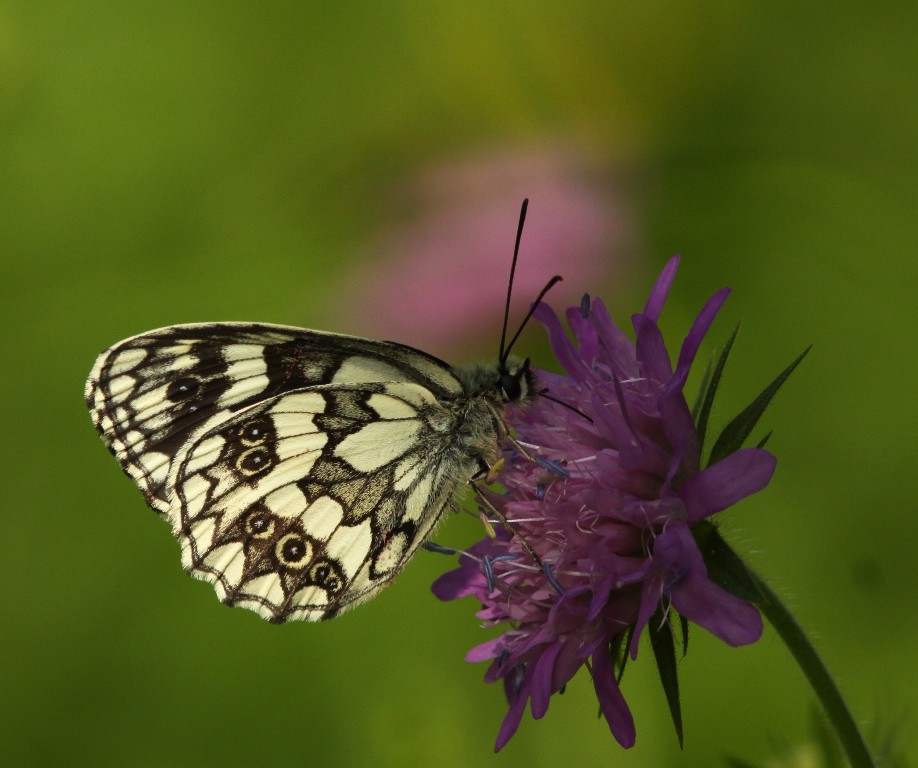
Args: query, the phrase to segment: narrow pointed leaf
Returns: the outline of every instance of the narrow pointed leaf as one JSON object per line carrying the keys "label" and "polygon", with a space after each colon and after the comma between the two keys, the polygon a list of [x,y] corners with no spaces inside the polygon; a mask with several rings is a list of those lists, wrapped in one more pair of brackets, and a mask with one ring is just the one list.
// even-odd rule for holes
{"label": "narrow pointed leaf", "polygon": [[630,646],[634,631],[633,625],[629,630],[627,636],[619,634],[611,641],[609,649],[612,661],[617,683],[621,683],[628,660],[628,655],[627,650]]}
{"label": "narrow pointed leaf", "polygon": [[742,447],[745,441],[774,396],[793,371],[812,347],[808,347],[767,386],[760,395],[724,428],[712,449],[709,464],[714,464]]}
{"label": "narrow pointed leaf", "polygon": [[699,451],[703,449],[708,422],[719,383],[732,347],[739,330],[739,323],[737,323],[719,356],[709,380],[703,381],[703,398],[699,400],[697,416],[693,411],[697,430]]}
{"label": "narrow pointed leaf", "polygon": [[712,374],[712,362],[709,360],[705,368],[700,386],[691,410],[693,420],[697,426],[699,414],[709,387]]}
{"label": "narrow pointed leaf", "polygon": [[689,621],[684,615],[679,614],[680,623],[682,634],[682,653],[683,657],[687,654],[689,638]]}
{"label": "narrow pointed leaf", "polygon": [[658,608],[649,624],[649,635],[661,681],[670,711],[680,748],[683,748],[683,727],[679,694],[676,657],[673,636],[669,622],[664,618],[662,613]]}

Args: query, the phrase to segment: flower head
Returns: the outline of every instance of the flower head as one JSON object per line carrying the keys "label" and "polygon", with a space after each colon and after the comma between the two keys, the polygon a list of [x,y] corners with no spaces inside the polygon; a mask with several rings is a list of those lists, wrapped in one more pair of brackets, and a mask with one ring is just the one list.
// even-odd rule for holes
{"label": "flower head", "polygon": [[[702,469],[699,437],[682,389],[700,344],[729,290],[720,290],[705,304],[683,342],[674,368],[657,323],[679,262],[674,257],[659,276],[642,313],[633,316],[634,342],[615,325],[599,299],[568,310],[567,321],[578,343],[572,343],[556,315],[544,304],[535,313],[547,329],[555,355],[567,374],[538,373],[539,380],[553,399],[542,398],[530,409],[512,414],[509,421],[528,457],[514,450],[500,478],[506,493],[489,495],[488,500],[510,523],[515,535],[503,531],[476,544],[460,557],[459,568],[439,578],[432,589],[443,600],[472,595],[483,605],[477,615],[488,626],[504,626],[503,634],[469,651],[467,661],[491,661],[485,680],[503,682],[509,706],[495,745],[499,750],[516,732],[528,702],[535,719],[546,713],[551,695],[561,690],[582,665],[588,666],[602,711],[614,737],[626,748],[635,742],[634,722],[616,680],[617,648],[637,656],[640,637],[655,613],[665,624],[674,610],[735,647],[756,641],[763,630],[758,610],[711,581],[692,532],[693,525],[765,487],[773,474],[776,459],[764,449],[741,449]],[[533,549],[542,563],[535,563],[520,540]]]}

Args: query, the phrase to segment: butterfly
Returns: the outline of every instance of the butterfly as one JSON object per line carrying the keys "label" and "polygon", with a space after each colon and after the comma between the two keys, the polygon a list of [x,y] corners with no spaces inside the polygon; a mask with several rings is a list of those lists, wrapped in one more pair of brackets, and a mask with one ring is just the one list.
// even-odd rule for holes
{"label": "butterfly", "polygon": [[[155,511],[168,520],[181,547],[183,568],[191,575],[211,583],[223,603],[249,608],[272,622],[327,619],[376,595],[407,563],[466,487],[484,478],[499,460],[503,441],[509,436],[505,407],[530,401],[538,393],[529,362],[508,355],[520,331],[505,345],[509,299],[526,209],[524,200],[518,229],[497,364],[454,367],[424,352],[393,342],[260,323],[207,323],[169,326],[123,340],[99,355],[86,384],[85,397],[94,424],[109,449]],[[556,281],[556,277],[542,290],[532,309]]]}

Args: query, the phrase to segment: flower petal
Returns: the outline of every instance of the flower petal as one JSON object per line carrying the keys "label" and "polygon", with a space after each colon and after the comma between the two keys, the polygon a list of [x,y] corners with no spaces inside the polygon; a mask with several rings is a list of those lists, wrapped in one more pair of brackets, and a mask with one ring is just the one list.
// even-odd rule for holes
{"label": "flower petal", "polygon": [[659,403],[663,429],[669,442],[673,449],[673,458],[678,460],[677,468],[681,468],[687,473],[694,475],[698,470],[700,460],[697,434],[692,416],[681,390],[671,390],[662,396]]}
{"label": "flower petal", "polygon": [[635,359],[634,344],[617,325],[612,319],[602,301],[597,298],[592,301],[590,318],[594,324],[604,347],[603,363],[609,366],[614,374],[622,374],[622,379],[634,375],[635,369]]}
{"label": "flower petal", "polygon": [[634,624],[634,630],[629,651],[632,659],[637,659],[640,638],[644,628],[655,610],[663,593],[663,580],[661,574],[653,574],[643,582],[638,616]]}
{"label": "flower petal", "polygon": [[541,301],[534,311],[533,315],[545,328],[548,333],[551,346],[556,359],[570,376],[580,380],[588,375],[588,370],[561,324],[553,309]]}
{"label": "flower petal", "polygon": [[656,323],[645,315],[638,314],[631,317],[636,336],[636,355],[639,362],[641,375],[650,380],[647,384],[663,385],[672,378],[672,367],[668,352],[660,330]]}
{"label": "flower petal", "polygon": [[531,711],[534,719],[541,719],[547,712],[551,696],[554,691],[552,686],[554,663],[562,647],[562,643],[556,642],[546,648],[534,664],[534,668],[531,692]]}
{"label": "flower petal", "polygon": [[762,619],[757,609],[751,604],[727,592],[707,578],[694,573],[681,580],[672,590],[673,604],[679,612],[692,621],[706,629],[726,643],[735,647],[756,642],[761,636],[763,629]]}
{"label": "flower petal", "polygon": [[567,324],[573,332],[578,344],[578,356],[590,369],[596,359],[597,361],[600,351],[599,336],[595,325],[590,318],[584,318],[579,307],[570,307],[566,313]]}
{"label": "flower petal", "polygon": [[465,660],[471,663],[475,663],[492,659],[499,657],[506,644],[506,637],[502,635],[478,645],[470,649],[465,656]]}
{"label": "flower petal", "polygon": [[654,558],[667,570],[677,576],[669,591],[675,608],[687,618],[706,629],[731,646],[738,646],[755,642],[761,635],[763,627],[760,614],[753,605],[727,592],[708,578],[706,568],[696,544],[687,526],[675,526],[658,537],[654,547]]}
{"label": "flower petal", "polygon": [[633,717],[616,681],[608,646],[604,645],[592,655],[594,688],[604,716],[614,737],[622,747],[629,748],[634,745],[636,736]]}
{"label": "flower petal", "polygon": [[494,748],[495,752],[499,751],[512,737],[516,732],[520,724],[529,696],[533,672],[533,665],[529,664],[526,669],[519,689],[513,693],[508,693],[509,707],[498,733]]}
{"label": "flower petal", "polygon": [[730,455],[705,469],[684,483],[679,492],[688,512],[688,521],[693,523],[720,511],[765,488],[773,476],[776,466],[776,457],[764,449],[746,448]]}
{"label": "flower petal", "polygon": [[673,379],[669,386],[681,388],[684,384],[699,347],[718,312],[730,294],[730,288],[723,288],[710,297],[696,318],[682,345]]}
{"label": "flower petal", "polygon": [[486,590],[486,579],[480,572],[467,567],[462,566],[439,576],[431,586],[431,590],[437,598],[444,601],[451,600],[470,595],[475,595],[480,590]]}
{"label": "flower petal", "polygon": [[680,256],[677,254],[668,261],[655,283],[644,308],[643,314],[655,323],[659,318],[663,306],[666,300],[669,290],[679,266]]}

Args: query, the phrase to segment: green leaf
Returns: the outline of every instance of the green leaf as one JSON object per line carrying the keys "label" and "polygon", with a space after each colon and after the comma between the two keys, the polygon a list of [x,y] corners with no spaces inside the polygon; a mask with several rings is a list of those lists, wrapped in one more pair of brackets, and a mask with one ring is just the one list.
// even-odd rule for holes
{"label": "green leaf", "polygon": [[740,449],[774,396],[793,371],[812,348],[808,347],[767,386],[760,395],[724,428],[713,447],[708,464],[714,464],[729,455]]}
{"label": "green leaf", "polygon": [[658,607],[648,626],[650,639],[661,681],[667,700],[680,748],[683,748],[683,727],[680,701],[674,640],[671,625]]}
{"label": "green leaf", "polygon": [[703,448],[709,418],[718,386],[729,355],[739,330],[739,323],[737,323],[724,347],[721,351],[713,371],[706,369],[701,391],[693,413],[697,431],[699,451]]}

